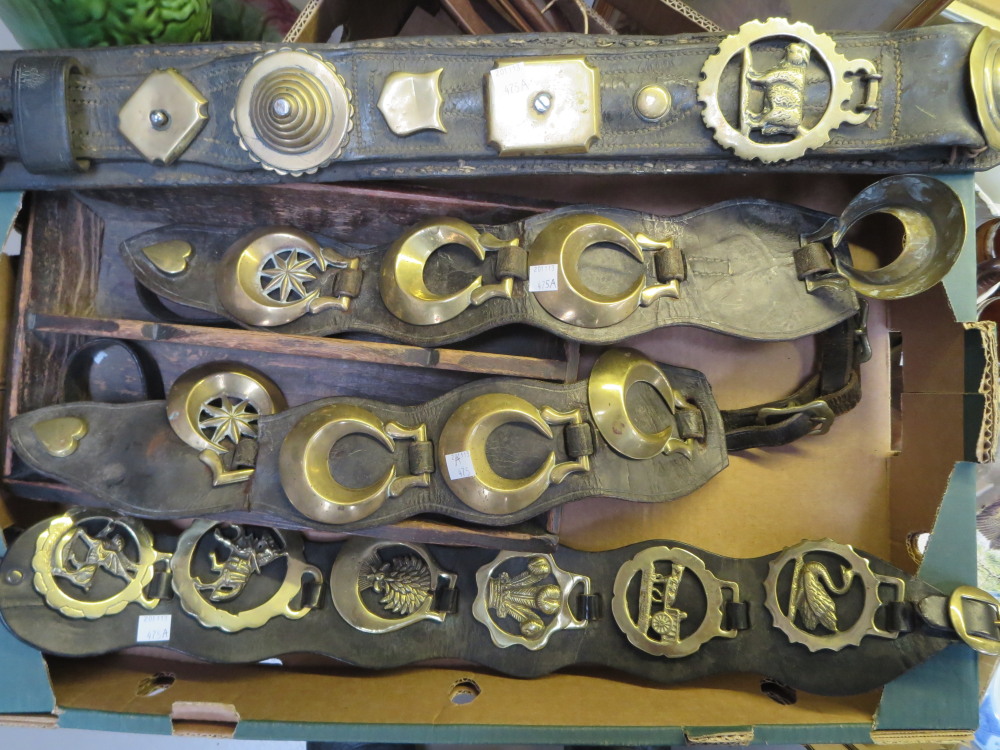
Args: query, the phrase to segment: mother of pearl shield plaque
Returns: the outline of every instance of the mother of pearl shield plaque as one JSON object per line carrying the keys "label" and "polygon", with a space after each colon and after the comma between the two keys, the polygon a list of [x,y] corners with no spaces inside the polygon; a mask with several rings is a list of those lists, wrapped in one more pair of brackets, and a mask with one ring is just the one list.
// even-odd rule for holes
{"label": "mother of pearl shield plaque", "polygon": [[673,683],[718,673],[753,672],[809,692],[834,695],[864,692],[885,683],[949,645],[960,641],[995,656],[1000,650],[1000,603],[983,591],[962,585],[947,594],[874,557],[830,540],[806,541],[774,554],[752,559],[726,558],[673,541],[655,540],[603,552],[581,552],[565,548],[547,554],[434,546],[357,538],[344,542],[312,542],[291,531],[199,520],[176,538],[152,536],[140,522],[97,511],[75,510],[30,528],[15,540],[0,566],[0,614],[15,635],[47,652],[72,656],[106,653],[141,643],[159,644],[198,658],[221,662],[250,662],[297,652],[321,653],[363,668],[384,669],[444,658],[474,662],[513,676],[534,677],[572,666],[599,666],[651,680]]}

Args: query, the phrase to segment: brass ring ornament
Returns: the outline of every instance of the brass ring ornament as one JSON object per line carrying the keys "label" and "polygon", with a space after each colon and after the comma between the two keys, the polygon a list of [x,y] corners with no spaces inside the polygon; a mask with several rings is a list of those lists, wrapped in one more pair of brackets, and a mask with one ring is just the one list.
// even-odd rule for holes
{"label": "brass ring ornament", "polygon": [[[660,453],[678,453],[690,458],[695,444],[693,439],[684,440],[678,437],[677,410],[692,408],[671,386],[665,374],[656,364],[635,349],[617,348],[605,351],[598,359],[588,379],[588,404],[598,430],[612,448],[626,457],[640,460],[652,458]],[[662,398],[667,408],[667,424],[659,432],[649,433],[637,427],[627,408],[627,395],[632,386],[642,382],[652,387]]]}
{"label": "brass ring ornament", "polygon": [[[551,220],[531,243],[529,257],[532,266],[556,265],[557,289],[533,292],[536,299],[547,312],[566,323],[587,328],[603,328],[620,322],[628,317],[640,306],[648,306],[661,297],[678,298],[680,294],[678,281],[648,284],[647,273],[643,251],[667,247],[670,240],[656,241],[641,234],[633,235],[616,222],[596,214],[576,213]],[[618,294],[602,294],[591,289],[583,280],[579,266],[581,258],[586,250],[600,244],[611,244],[622,249],[639,262],[640,275],[629,289]]]}
{"label": "brass ring ornament", "polygon": [[973,93],[979,121],[987,143],[992,148],[1000,148],[1000,32],[987,27],[982,29],[976,39],[970,53],[970,74]]}
{"label": "brass ring ornament", "polygon": [[[738,583],[719,579],[707,569],[702,559],[685,549],[658,546],[645,549],[623,565],[617,572],[613,588],[612,611],[617,624],[632,645],[644,652],[669,658],[680,658],[697,652],[703,644],[715,638],[734,638],[739,631],[725,629],[723,608],[726,602],[722,589],[730,589],[734,603],[740,600]],[[697,579],[705,600],[705,614],[700,623],[687,635],[682,635],[682,623],[689,615],[675,601],[685,573],[690,573]],[[630,583],[637,574],[641,576],[634,616],[630,599]],[[658,572],[657,563],[671,563],[671,571],[668,575]]]}
{"label": "brass ring ornament", "polygon": [[[829,141],[831,131],[846,123],[854,125],[864,123],[878,107],[878,82],[881,78],[873,62],[866,59],[848,60],[837,51],[835,41],[829,35],[817,32],[806,22],[790,22],[783,18],[771,18],[765,21],[755,20],[743,24],[737,32],[724,38],[715,53],[706,60],[698,87],[698,99],[704,106],[702,117],[720,145],[746,160],[757,159],[764,163],[797,159],[810,150],[820,148]],[[810,58],[814,53],[825,68],[830,87],[827,105],[819,120],[809,128],[804,125],[804,111]],[[739,124],[735,127],[722,111],[719,99],[724,72],[732,59],[742,54],[737,118]],[[753,69],[751,45],[775,37],[792,40],[786,49],[784,60],[770,70],[758,72]],[[867,86],[865,100],[856,112],[842,108],[854,95],[853,75],[859,76]],[[764,88],[760,112],[751,111],[750,98],[754,85]],[[751,132],[760,130],[762,137],[789,136],[789,140],[778,142],[761,142],[751,138]]]}
{"label": "brass ring ornament", "polygon": [[[803,244],[828,240],[837,272],[844,277],[858,294],[877,299],[897,299],[921,293],[941,281],[954,265],[963,247],[966,235],[965,209],[956,193],[942,181],[920,175],[895,175],[883,179],[860,192],[848,205],[840,217],[834,217],[815,233],[802,238]],[[845,237],[851,227],[864,218],[880,212],[895,217],[903,227],[903,244],[899,255],[885,266],[872,270],[862,270],[855,267]]]}
{"label": "brass ring ornament", "polygon": [[[550,452],[541,465],[529,476],[517,479],[501,476],[492,468],[487,453],[487,441],[494,430],[506,424],[526,424],[551,440],[554,436],[550,425],[581,424],[584,420],[580,409],[562,413],[546,406],[540,409],[525,399],[509,393],[491,393],[478,396],[464,403],[453,412],[442,429],[438,443],[438,463],[448,486],[462,502],[478,511],[493,515],[514,513],[530,505],[538,499],[550,485],[560,484],[572,473],[590,471],[589,455],[558,463],[555,451]],[[467,461],[471,471],[458,473],[452,468],[456,456]]]}
{"label": "brass ring ornament", "polygon": [[379,282],[382,299],[388,310],[399,319],[414,325],[432,325],[453,319],[470,306],[477,306],[494,297],[511,299],[513,292],[513,278],[507,277],[495,284],[484,285],[482,275],[478,276],[460,290],[448,293],[438,293],[428,289],[425,278],[425,267],[432,254],[447,245],[454,244],[470,249],[479,261],[485,261],[487,252],[518,244],[518,240],[505,242],[487,233],[482,233],[466,222],[452,218],[439,218],[422,221],[392,243],[383,259]]}
{"label": "brass ring ornament", "polygon": [[[765,605],[771,615],[774,627],[782,631],[792,643],[802,644],[812,652],[825,650],[838,651],[850,646],[858,646],[866,636],[895,639],[900,633],[883,630],[876,625],[875,616],[883,601],[878,593],[881,585],[891,586],[895,591],[895,601],[903,601],[906,586],[902,579],[876,574],[872,571],[868,560],[861,556],[850,546],[824,539],[817,541],[804,541],[785,550],[770,562],[769,573],[765,581]],[[864,600],[858,616],[849,627],[841,629],[837,609],[837,598],[848,594],[856,580],[861,585]],[[778,600],[782,573],[789,564],[793,564],[787,602],[783,603]],[[827,565],[815,558],[816,553],[825,553],[846,563],[841,565],[839,574],[831,572]]]}
{"label": "brass ring ornament", "polygon": [[[307,583],[322,584],[324,575],[318,568],[305,562],[302,537],[296,533],[268,528],[255,535],[239,525],[221,526],[217,521],[197,520],[178,538],[177,548],[170,560],[173,587],[183,609],[203,626],[231,633],[261,627],[278,616],[294,620],[302,618],[313,609],[305,599],[304,587]],[[261,576],[264,569],[280,560],[284,561],[285,573],[276,591],[264,602],[250,609],[233,611],[217,606],[212,602],[237,601],[248,585]],[[216,550],[208,554],[214,580],[205,580],[195,575],[192,568],[200,543],[212,531],[216,542],[225,549],[221,558]],[[301,595],[303,600],[298,608],[292,605]],[[227,530],[235,530],[235,535],[227,535]]]}
{"label": "brass ring ornament", "polygon": [[[75,509],[53,519],[38,537],[31,563],[34,572],[33,583],[35,590],[44,597],[46,604],[68,618],[91,620],[119,613],[134,601],[146,609],[153,609],[159,600],[146,597],[144,591],[153,578],[156,564],[170,556],[155,551],[152,534],[139,521],[125,517]],[[108,578],[119,579],[120,589],[107,597],[90,599],[84,598],[96,585],[99,590],[106,590]],[[79,598],[68,592],[72,585],[82,592]],[[87,530],[96,527],[96,532]]]}
{"label": "brass ring ornament", "polygon": [[282,487],[293,506],[308,518],[330,524],[342,524],[362,519],[372,514],[389,498],[398,496],[411,487],[427,487],[430,483],[430,475],[426,473],[398,476],[396,466],[391,466],[382,477],[364,487],[357,488],[345,486],[335,479],[330,468],[330,453],[337,442],[350,435],[365,435],[375,440],[393,454],[396,449],[396,439],[426,440],[426,426],[422,424],[410,429],[395,422],[385,423],[373,413],[358,406],[340,403],[323,406],[303,416],[289,432],[282,443],[279,455],[279,470]]}
{"label": "brass ring ornament", "polygon": [[256,439],[258,418],[282,411],[288,407],[281,391],[270,379],[246,365],[228,362],[216,362],[195,367],[181,375],[170,388],[166,401],[167,418],[175,434],[185,443],[199,452],[199,458],[212,470],[214,486],[244,481],[252,475],[253,468],[226,469],[220,458],[245,438]]}
{"label": "brass ring ornament", "polygon": [[[457,575],[440,569],[428,549],[422,545],[391,541],[352,539],[345,543],[338,554],[331,571],[330,588],[333,604],[345,621],[357,630],[368,633],[387,633],[409,626],[422,620],[443,622],[449,613],[435,609],[436,592],[442,583],[453,589],[457,582]],[[406,554],[390,556],[384,552],[394,548],[406,550]],[[366,594],[370,590],[370,602],[366,602]]]}
{"label": "brass ring ornament", "polygon": [[286,48],[269,52],[256,58],[239,85],[232,114],[234,131],[243,149],[266,169],[293,176],[314,173],[340,155],[353,125],[353,109],[350,92],[334,66],[319,55],[306,51]]}
{"label": "brass ring ornament", "polygon": [[[479,568],[476,574],[477,594],[472,607],[472,615],[487,628],[494,644],[501,649],[518,645],[534,652],[544,648],[553,634],[560,631],[586,628],[588,621],[576,617],[570,603],[571,594],[578,589],[585,597],[591,594],[591,582],[589,577],[571,573],[560,568],[549,554],[527,554],[504,550],[490,563]],[[512,560],[525,561],[525,569],[512,575],[505,570],[494,576],[496,570]],[[512,620],[516,625],[516,633],[509,627]]]}
{"label": "brass ring ornament", "polygon": [[307,314],[314,314],[328,309],[349,310],[351,302],[350,296],[321,297],[323,279],[334,269],[359,269],[358,257],[346,258],[330,248],[321,247],[313,237],[306,233],[289,227],[269,227],[256,230],[242,237],[227,249],[220,262],[216,276],[216,292],[223,307],[233,318],[248,325],[271,327],[287,324]]}

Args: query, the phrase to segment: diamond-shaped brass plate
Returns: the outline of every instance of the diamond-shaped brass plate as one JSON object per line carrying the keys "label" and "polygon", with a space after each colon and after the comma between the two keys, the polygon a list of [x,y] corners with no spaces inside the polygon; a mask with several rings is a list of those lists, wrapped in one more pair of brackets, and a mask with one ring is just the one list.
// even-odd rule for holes
{"label": "diamond-shaped brass plate", "polygon": [[173,68],[155,71],[148,76],[125,103],[119,113],[119,130],[140,153],[152,164],[169,165],[183,153],[201,130],[208,118],[206,99],[191,83]]}

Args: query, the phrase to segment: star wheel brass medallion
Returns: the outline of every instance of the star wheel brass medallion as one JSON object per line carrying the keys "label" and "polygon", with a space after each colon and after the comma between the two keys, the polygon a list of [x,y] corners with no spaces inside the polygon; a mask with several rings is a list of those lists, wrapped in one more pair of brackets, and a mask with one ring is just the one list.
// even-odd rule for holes
{"label": "star wheel brass medallion", "polygon": [[257,438],[256,422],[260,414],[248,398],[234,397],[224,393],[215,398],[205,402],[201,406],[198,425],[203,436],[214,445],[221,445],[223,441],[228,439],[234,444],[239,442],[242,437]]}
{"label": "star wheel brass medallion", "polygon": [[819,541],[804,541],[785,550],[771,561],[769,573],[765,583],[765,605],[771,615],[774,626],[783,632],[791,642],[804,645],[812,652],[824,650],[838,651],[846,647],[859,645],[866,635],[894,639],[899,633],[881,629],[876,622],[876,615],[881,605],[887,602],[880,597],[880,586],[892,590],[893,601],[903,601],[905,582],[899,578],[875,574],[871,569],[869,562],[851,547],[826,539]]}
{"label": "star wheel brass medallion", "polygon": [[260,282],[263,293],[276,301],[287,304],[305,298],[308,294],[305,284],[316,280],[321,269],[317,257],[302,248],[281,248],[266,259],[260,270]]}
{"label": "star wheel brass medallion", "polygon": [[766,21],[753,21],[743,24],[738,32],[723,39],[716,52],[706,59],[698,89],[698,99],[704,106],[702,114],[706,126],[713,130],[716,142],[744,159],[757,159],[766,163],[795,159],[827,143],[833,130],[844,124],[858,125],[864,122],[878,109],[880,76],[873,62],[867,59],[848,60],[838,52],[835,41],[828,35],[816,32],[809,24],[772,17]]}

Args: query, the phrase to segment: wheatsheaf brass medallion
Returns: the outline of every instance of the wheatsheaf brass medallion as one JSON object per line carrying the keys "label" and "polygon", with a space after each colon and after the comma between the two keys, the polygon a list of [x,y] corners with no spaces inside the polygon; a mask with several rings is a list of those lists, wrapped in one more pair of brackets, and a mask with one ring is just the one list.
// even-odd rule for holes
{"label": "wheatsheaf brass medallion", "polygon": [[370,633],[386,633],[406,627],[423,620],[442,622],[450,612],[438,608],[437,595],[441,587],[454,590],[458,576],[439,568],[429,550],[421,545],[397,542],[354,539],[346,543],[338,554],[331,573],[330,587],[333,604],[345,621],[358,630]]}
{"label": "wheatsheaf brass medallion", "polygon": [[214,521],[198,520],[180,536],[176,551],[170,561],[173,587],[184,610],[204,626],[230,632],[260,627],[275,617],[299,619],[310,612],[315,602],[307,591],[317,591],[324,577],[319,569],[304,562],[302,537],[292,532],[233,524],[223,526]]}
{"label": "wheatsheaf brass medallion", "polygon": [[858,646],[867,635],[895,639],[899,634],[882,629],[876,623],[876,612],[885,601],[880,597],[880,586],[892,589],[894,601],[903,601],[905,586],[903,579],[875,574],[871,569],[869,562],[851,547],[827,539],[819,541],[806,541],[785,550],[770,563],[770,570],[765,583],[765,605],[772,617],[774,626],[783,632],[791,642],[804,645],[811,651],[829,650],[838,651],[849,646]]}
{"label": "wheatsheaf brass medallion", "polygon": [[506,551],[500,553],[492,562],[480,568],[476,573],[477,594],[473,604],[473,616],[488,629],[493,643],[501,648],[518,645],[533,651],[544,648],[553,634],[559,631],[584,628],[589,622],[577,617],[572,607],[571,598],[574,593],[588,596],[591,592],[591,582],[588,577],[567,572],[558,566],[550,554],[535,555]]}
{"label": "wheatsheaf brass medallion", "polygon": [[684,549],[659,546],[644,550],[622,566],[617,573],[613,590],[612,611],[616,622],[631,644],[647,653],[670,658],[686,657],[696,652],[707,642],[715,638],[734,638],[738,631],[725,628],[724,608],[726,601],[722,591],[730,590],[732,602],[740,602],[740,592],[737,583],[717,578],[695,554]]}
{"label": "wheatsheaf brass medallion", "polygon": [[77,509],[52,519],[47,529],[38,536],[32,562],[34,587],[44,598],[47,604],[67,617],[93,619],[119,613],[132,601],[148,609],[154,608],[159,600],[147,598],[144,591],[152,579],[157,562],[167,558],[154,550],[152,534],[139,522],[128,518]]}
{"label": "wheatsheaf brass medallion", "polygon": [[[699,99],[704,105],[702,116],[718,143],[744,159],[757,159],[766,163],[794,159],[829,142],[831,131],[845,124],[858,125],[866,121],[878,107],[880,76],[873,62],[867,59],[848,60],[837,51],[836,44],[830,36],[815,31],[809,24],[773,17],[765,21],[756,20],[743,24],[737,33],[726,37],[704,64],[698,90]],[[729,109],[722,92],[732,90],[726,72],[735,57],[740,68],[735,88],[738,93],[734,109]],[[818,117],[812,114],[810,103],[825,97],[825,106]],[[818,72],[822,81],[813,83]]]}

